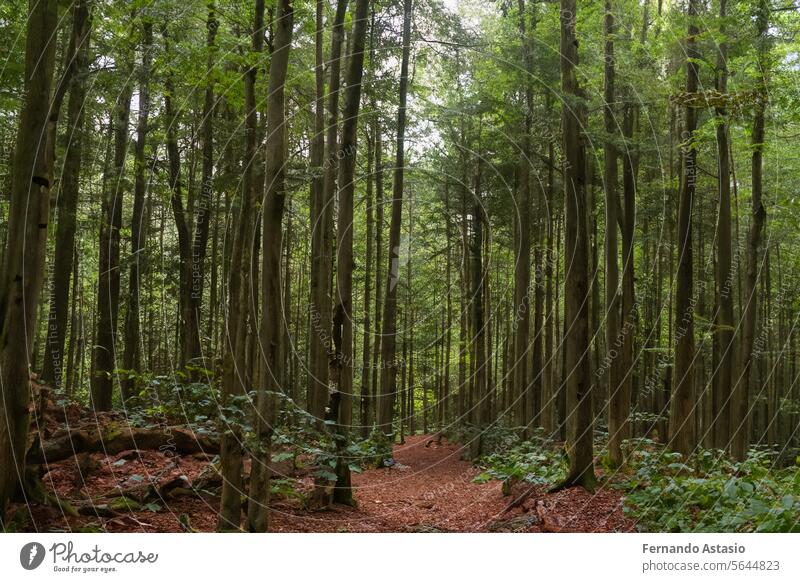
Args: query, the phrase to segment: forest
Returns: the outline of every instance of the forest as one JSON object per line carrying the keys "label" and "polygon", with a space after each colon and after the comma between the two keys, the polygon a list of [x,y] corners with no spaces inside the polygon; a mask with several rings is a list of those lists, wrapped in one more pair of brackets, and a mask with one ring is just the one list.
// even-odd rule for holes
{"label": "forest", "polygon": [[0,10],[0,333],[0,524],[8,532],[800,532],[800,158],[792,145],[800,136],[800,1],[782,0],[1,0]]}

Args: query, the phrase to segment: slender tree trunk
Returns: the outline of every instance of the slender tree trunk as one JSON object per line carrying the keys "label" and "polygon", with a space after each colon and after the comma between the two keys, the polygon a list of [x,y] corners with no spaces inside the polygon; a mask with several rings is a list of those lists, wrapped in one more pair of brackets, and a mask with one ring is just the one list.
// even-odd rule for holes
{"label": "slender tree trunk", "polygon": [[564,247],[569,267],[566,273],[565,292],[565,365],[568,415],[567,420],[567,451],[570,463],[568,475],[561,486],[579,485],[591,491],[595,484],[593,457],[592,381],[589,358],[588,267],[589,252],[587,234],[586,170],[584,144],[581,135],[581,127],[585,126],[585,113],[584,96],[577,79],[578,45],[576,33],[577,9],[576,0],[561,0],[561,70],[562,90],[573,106],[563,108],[562,119],[564,155],[565,210],[566,214]]}
{"label": "slender tree trunk", "polygon": [[328,366],[323,339],[320,334],[324,329],[322,319],[321,306],[325,304],[324,255],[325,234],[327,227],[324,188],[324,170],[323,165],[325,145],[323,44],[324,34],[323,14],[325,5],[324,0],[317,0],[315,15],[315,90],[314,129],[310,143],[310,161],[313,173],[310,204],[311,248],[309,336],[310,341],[309,382],[307,392],[307,410],[317,419],[323,419],[327,388]]}
{"label": "slender tree trunk", "polygon": [[[245,154],[241,204],[238,213],[230,256],[228,291],[229,297],[224,341],[225,347],[222,384],[223,404],[243,413],[247,391],[247,329],[249,289],[249,275],[251,268],[251,252],[254,240],[254,222],[252,217],[257,195],[254,163],[257,156],[257,120],[255,86],[257,67],[251,66],[245,72]],[[242,427],[234,422],[223,425],[220,447],[222,486],[218,530],[240,529],[241,524],[241,497],[244,491],[243,470]],[[264,0],[255,0],[255,12],[252,39],[253,52],[261,53],[263,49],[264,31]]]}
{"label": "slender tree trunk", "polygon": [[[692,143],[697,123],[697,111],[689,102],[685,107],[684,133],[685,139],[682,147],[683,167],[677,226],[679,251],[675,298],[675,331],[676,335],[674,377],[674,385],[671,396],[669,437],[672,448],[687,456],[693,452],[697,443],[694,420],[694,375],[693,362],[695,354],[694,337],[692,219],[696,182],[696,151]],[[695,60],[699,58],[695,40],[700,31],[695,22],[698,15],[699,0],[689,0],[688,11],[689,23],[686,44],[687,63],[686,92],[690,98],[698,91],[698,66]]]}
{"label": "slender tree trunk", "polygon": [[412,10],[412,0],[404,0],[403,16],[404,15],[398,115],[397,122],[397,140],[389,241],[389,265],[384,306],[382,331],[383,335],[381,350],[382,361],[381,378],[381,399],[379,410],[378,428],[388,435],[391,435],[396,386],[397,364],[395,360],[396,339],[397,286],[399,274],[399,257],[400,235],[402,220],[402,203],[404,191],[405,139],[409,60],[410,60],[410,41]]}
{"label": "slender tree trunk", "polygon": [[206,45],[208,53],[206,68],[207,83],[205,90],[202,121],[200,130],[202,142],[202,175],[199,199],[190,250],[189,267],[189,283],[188,304],[186,312],[188,320],[184,322],[185,328],[183,335],[186,345],[184,351],[185,364],[202,356],[201,333],[201,312],[205,283],[205,260],[207,251],[213,203],[214,137],[214,109],[215,99],[214,90],[215,42],[218,25],[216,18],[214,1],[209,1],[208,6],[208,14],[206,23],[207,33]]}
{"label": "slender tree trunk", "polygon": [[380,390],[379,381],[379,375],[382,335],[382,323],[381,319],[383,299],[383,246],[384,214],[383,173],[381,127],[376,113],[374,125],[375,147],[375,179],[376,201],[375,241],[375,299],[374,320],[375,324],[374,343],[372,357],[372,375],[373,397],[372,408],[377,422]]}
{"label": "slender tree trunk", "polygon": [[131,63],[130,55],[122,55],[118,72],[123,84],[118,94],[113,113],[113,130],[114,148],[112,177],[107,183],[103,198],[102,220],[100,234],[100,252],[96,336],[94,352],[94,367],[91,389],[91,401],[95,411],[106,411],[111,409],[116,362],[116,345],[120,296],[120,235],[125,188],[124,174],[128,143],[128,132],[132,87],[128,79]]}
{"label": "slender tree trunk", "polygon": [[[181,159],[178,143],[177,132],[179,124],[178,115],[174,105],[175,92],[174,72],[169,71],[165,80],[164,110],[166,117],[166,146],[169,170],[169,180],[171,192],[170,201],[178,235],[178,247],[180,264],[179,271],[179,307],[177,336],[180,369],[184,369],[190,358],[189,354],[193,342],[190,329],[193,318],[191,314],[191,283],[192,273],[190,212],[184,207],[183,196],[183,185],[181,173]],[[168,55],[170,43],[164,29],[166,51]]]}
{"label": "slender tree trunk", "polygon": [[531,239],[530,226],[531,218],[530,171],[532,148],[531,141],[533,98],[532,81],[533,69],[530,44],[527,34],[525,0],[518,0],[519,22],[519,31],[522,44],[526,76],[523,133],[520,146],[518,200],[515,206],[514,220],[515,248],[514,308],[514,356],[513,360],[515,415],[516,424],[521,427],[527,427],[532,420],[528,415],[526,409],[527,388],[529,384],[528,371],[528,342],[530,319],[530,276]]}
{"label": "slender tree trunk", "polygon": [[374,237],[373,214],[374,209],[372,168],[373,164],[373,138],[369,136],[367,142],[367,179],[365,208],[367,233],[365,270],[364,277],[364,303],[363,336],[360,411],[361,433],[362,438],[368,438],[371,423],[370,414],[372,401],[370,389],[371,339],[371,319],[373,244]]}
{"label": "slender tree trunk", "polygon": [[756,13],[757,44],[760,74],[756,96],[751,144],[752,150],[752,181],[751,220],[747,243],[746,269],[743,292],[742,333],[740,347],[738,377],[732,394],[731,413],[731,452],[735,458],[741,460],[746,457],[749,444],[750,410],[750,388],[753,352],[757,318],[757,297],[758,289],[760,248],[766,217],[766,211],[762,202],[763,185],[762,180],[763,150],[765,135],[765,117],[767,94],[765,74],[767,46],[767,35],[769,19],[769,8],[766,0],[759,0]]}
{"label": "slender tree trunk", "polygon": [[76,369],[80,366],[76,364],[76,359],[81,360],[83,353],[83,335],[82,322],[83,318],[82,307],[82,298],[78,297],[82,292],[82,288],[79,277],[79,255],[77,247],[74,252],[73,261],[72,287],[71,298],[72,305],[71,309],[70,330],[70,337],[67,355],[66,380],[65,390],[68,397],[73,398],[76,385]]}
{"label": "slender tree trunk", "polygon": [[[142,60],[138,100],[139,105],[136,140],[134,152],[134,190],[133,211],[131,219],[131,258],[128,301],[125,325],[125,335],[123,361],[123,369],[128,370],[141,370],[140,342],[140,302],[142,274],[142,266],[147,264],[144,258],[148,228],[145,220],[145,202],[147,185],[145,151],[150,111],[149,85],[152,62],[153,34],[153,22],[146,16],[142,24]],[[121,385],[123,401],[134,395],[135,381],[123,374]]]}
{"label": "slender tree trunk", "polygon": [[[282,341],[280,346],[281,370],[281,375],[278,379],[281,390],[295,402],[295,379],[292,373],[293,351],[293,337],[292,322],[293,318],[292,299],[292,272],[293,268],[292,259],[294,240],[294,232],[292,199],[286,201],[286,231],[283,240],[283,251],[284,255],[282,271],[282,311],[285,315],[282,321]],[[294,333],[294,338],[299,337]]]}
{"label": "slender tree trunk", "polygon": [[[54,265],[58,265],[53,274],[44,362],[41,379],[58,390],[62,388],[64,352],[70,296],[70,279],[75,248],[76,219],[85,128],[84,115],[89,42],[91,23],[89,4],[87,0],[80,0],[74,7],[67,69],[62,77],[60,91],[69,88],[67,111],[68,132],[66,138],[65,156],[57,201],[57,223],[55,239]],[[50,111],[51,126],[48,131],[49,147],[55,148],[57,134],[54,120],[57,116],[54,102]],[[52,172],[52,158],[48,163]]]}
{"label": "slender tree trunk", "polygon": [[619,355],[617,344],[619,338],[620,328],[618,225],[617,211],[619,203],[617,191],[617,150],[615,142],[618,122],[615,116],[615,76],[614,43],[615,26],[611,0],[605,0],[604,34],[605,38],[604,122],[606,134],[604,145],[605,226],[605,279],[606,357],[604,361],[609,398],[608,413],[609,443],[609,459],[617,467],[624,461],[620,444],[624,437],[621,430],[624,423],[621,393],[620,368],[616,360]]}
{"label": "slender tree trunk", "polygon": [[338,162],[337,158],[338,146],[339,105],[342,50],[344,35],[343,25],[347,8],[347,0],[338,0],[332,32],[330,63],[330,78],[328,90],[328,112],[326,150],[327,154],[322,165],[324,176],[322,187],[322,200],[320,213],[313,229],[318,238],[319,255],[312,250],[312,256],[317,259],[318,281],[312,281],[312,290],[316,290],[316,294],[312,297],[312,318],[317,321],[312,330],[312,373],[316,381],[312,395],[320,400],[312,412],[317,418],[324,419],[324,408],[328,398],[329,368],[333,354],[333,346],[330,340],[332,324],[332,303],[331,295],[333,260],[333,212],[336,199]]}
{"label": "slender tree trunk", "polygon": [[625,109],[623,123],[623,132],[626,142],[626,151],[623,157],[623,189],[622,236],[622,259],[623,263],[622,284],[621,356],[621,366],[622,375],[619,398],[619,433],[620,441],[631,437],[630,417],[635,383],[634,353],[638,316],[635,295],[635,272],[634,235],[636,216],[635,198],[636,194],[636,172],[638,167],[636,146],[633,142],[637,113],[634,105],[627,103]]}
{"label": "slender tree trunk", "polygon": [[447,287],[446,304],[446,327],[444,332],[446,335],[445,343],[443,391],[442,396],[442,408],[439,431],[444,431],[448,425],[450,414],[450,385],[451,381],[450,377],[453,317],[452,300],[452,231],[450,211],[449,189],[446,194],[446,218],[447,222],[446,231],[447,246],[446,265],[446,283]]}
{"label": "slender tree trunk", "polygon": [[[476,424],[480,427],[487,427],[491,420],[489,416],[489,397],[487,388],[486,329],[484,307],[484,291],[485,277],[483,255],[485,211],[482,193],[482,163],[480,147],[477,156],[474,198],[472,212],[471,278],[472,312],[473,327],[474,331],[473,341],[475,353],[475,398],[474,402]],[[526,382],[526,398],[531,398],[530,384]],[[479,451],[482,451],[482,443],[479,443]]]}
{"label": "slender tree trunk", "polygon": [[351,55],[347,70],[342,135],[339,158],[339,210],[337,273],[337,299],[336,313],[343,316],[341,356],[338,361],[338,408],[339,456],[337,464],[337,481],[334,493],[334,501],[354,506],[351,487],[350,460],[343,457],[343,450],[348,442],[352,425],[354,362],[354,313],[352,295],[354,262],[353,247],[355,178],[359,113],[360,109],[364,56],[369,10],[369,0],[356,0],[351,41]]}
{"label": "slender tree trunk", "polygon": [[548,177],[546,211],[546,250],[544,274],[545,278],[545,309],[546,317],[544,325],[544,332],[545,336],[543,361],[542,418],[541,424],[547,437],[553,436],[557,425],[557,413],[554,374],[554,364],[555,354],[553,342],[555,311],[556,307],[553,301],[553,265],[556,259],[553,247],[554,239],[553,226],[555,209],[553,208],[555,187],[553,142],[549,142],[548,147]]}
{"label": "slender tree trunk", "polygon": [[[730,439],[730,403],[732,383],[732,373],[735,363],[733,336],[734,317],[733,309],[732,229],[728,114],[726,106],[722,103],[714,109],[717,120],[716,132],[719,204],[717,221],[716,294],[715,300],[714,346],[717,359],[712,384],[713,398],[711,431],[713,447],[727,449]],[[727,0],[720,0],[719,12],[720,30],[723,40],[719,43],[716,73],[716,90],[723,98],[727,93],[727,65],[728,45],[725,39],[727,11]]]}
{"label": "slender tree trunk", "polygon": [[274,23],[273,49],[269,68],[266,131],[266,198],[264,204],[262,228],[262,310],[259,328],[260,381],[257,396],[258,418],[256,422],[257,449],[252,459],[252,465],[246,529],[252,532],[267,532],[270,493],[269,470],[271,441],[276,414],[276,400],[273,394],[283,390],[280,381],[283,376],[282,344],[286,317],[282,304],[281,260],[283,217],[285,205],[285,166],[288,153],[286,139],[285,88],[291,44],[294,11],[291,0],[279,0],[277,18]]}
{"label": "slender tree trunk", "polygon": [[0,381],[4,387],[0,401],[0,464],[4,469],[0,474],[0,528],[6,524],[5,515],[7,504],[14,493],[25,470],[24,463],[28,436],[30,400],[29,370],[37,311],[29,308],[38,304],[43,283],[52,168],[48,167],[46,135],[55,57],[55,37],[57,26],[57,3],[53,0],[30,0],[26,28],[24,94],[14,155],[7,229],[7,243],[0,273]]}

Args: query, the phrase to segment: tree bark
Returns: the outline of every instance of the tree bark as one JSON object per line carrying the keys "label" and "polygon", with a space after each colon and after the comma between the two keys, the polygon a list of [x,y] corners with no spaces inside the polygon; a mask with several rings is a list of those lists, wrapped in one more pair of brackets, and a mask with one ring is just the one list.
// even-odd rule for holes
{"label": "tree bark", "polygon": [[285,166],[287,157],[285,99],[285,88],[291,44],[294,11],[291,0],[279,0],[268,80],[266,143],[266,199],[264,204],[262,234],[262,310],[259,331],[261,377],[257,397],[258,414],[256,424],[257,453],[253,456],[247,518],[247,530],[253,532],[266,532],[268,524],[270,448],[277,403],[273,394],[282,391],[283,363],[281,346],[287,317],[282,305],[281,255],[283,218],[286,194],[285,181]]}
{"label": "tree bark", "polygon": [[[729,132],[727,108],[722,104],[714,108],[717,121],[716,132],[719,205],[717,219],[717,240],[714,339],[714,353],[717,355],[712,380],[711,442],[714,447],[724,449],[728,447],[730,436],[730,400],[735,353],[733,342],[733,299],[732,238]],[[728,45],[725,39],[727,11],[727,0],[720,0],[719,13],[721,42],[719,42],[716,72],[716,90],[721,95],[727,95],[727,65]]]}
{"label": "tree bark", "polygon": [[[228,281],[228,308],[224,341],[225,349],[223,365],[222,392],[223,404],[242,413],[247,391],[247,327],[250,272],[255,226],[252,216],[257,194],[257,187],[254,166],[258,148],[255,86],[257,67],[251,66],[245,72],[245,152],[243,181],[240,207],[238,212],[230,258]],[[243,446],[241,426],[235,422],[223,422],[221,445],[221,472],[223,479],[218,526],[218,530],[241,529],[241,497],[244,492],[243,469]],[[256,53],[262,53],[264,37],[264,0],[255,0],[255,11],[252,35],[252,50]]]}
{"label": "tree bark", "polygon": [[[140,302],[142,274],[142,267],[147,264],[144,258],[148,227],[145,221],[145,201],[147,186],[145,153],[147,135],[149,131],[149,114],[150,108],[149,85],[152,62],[153,34],[153,22],[146,16],[142,24],[142,60],[138,101],[139,105],[134,167],[134,192],[133,211],[131,219],[131,260],[129,280],[129,290],[125,329],[123,368],[128,371],[141,370],[140,339]],[[122,396],[125,401],[135,394],[136,383],[133,379],[124,377],[121,381]]]}
{"label": "tree bark", "polygon": [[763,151],[765,136],[765,119],[767,92],[765,74],[767,46],[767,34],[769,22],[769,8],[766,0],[759,0],[756,13],[757,46],[759,65],[759,76],[754,107],[754,116],[751,142],[752,152],[751,163],[752,187],[751,210],[751,220],[747,243],[746,270],[743,291],[743,305],[738,377],[733,390],[730,421],[732,433],[731,440],[731,453],[737,460],[743,460],[747,455],[749,444],[750,414],[750,386],[758,304],[757,299],[758,289],[760,248],[766,217],[766,211],[762,202],[763,185],[762,180]]}
{"label": "tree bark", "polygon": [[577,79],[578,43],[576,32],[577,12],[576,0],[561,0],[560,28],[561,36],[561,74],[562,90],[566,99],[562,109],[563,142],[565,162],[564,172],[565,192],[565,232],[564,247],[569,267],[566,273],[565,292],[565,380],[567,396],[567,451],[570,463],[568,475],[560,487],[578,485],[592,491],[596,482],[593,465],[593,437],[592,382],[589,357],[588,268],[589,250],[587,232],[586,170],[584,145],[581,133],[585,120],[584,96]]}
{"label": "tree bark", "polygon": [[514,334],[514,355],[513,359],[515,418],[517,426],[526,427],[532,419],[528,417],[526,403],[528,380],[528,342],[530,319],[530,269],[531,241],[530,226],[531,218],[530,171],[533,94],[531,83],[533,74],[530,44],[527,34],[525,0],[518,0],[519,22],[518,28],[522,44],[526,78],[524,90],[525,97],[523,133],[520,146],[518,200],[515,205],[515,263],[513,324]]}
{"label": "tree bark", "polygon": [[184,352],[185,363],[200,358],[202,354],[201,333],[201,312],[205,283],[205,266],[213,204],[214,156],[213,142],[214,138],[214,112],[215,96],[214,92],[215,82],[214,70],[216,56],[215,45],[218,23],[216,18],[214,1],[208,3],[206,48],[208,52],[206,78],[207,82],[204,95],[203,116],[200,129],[202,142],[202,171],[200,193],[193,234],[189,262],[190,279],[187,311],[188,321],[183,322],[186,328],[183,334],[186,344]]}
{"label": "tree bark", "polygon": [[410,55],[410,43],[412,8],[412,0],[404,0],[403,11],[403,27],[402,52],[399,93],[399,102],[397,122],[397,140],[389,241],[389,265],[383,315],[381,355],[382,364],[381,373],[381,396],[379,410],[378,428],[391,438],[396,386],[397,365],[396,358],[396,335],[397,289],[399,273],[399,257],[400,233],[402,222],[402,204],[404,192],[405,136],[407,113],[408,74]]}
{"label": "tree bark", "polygon": [[609,459],[616,467],[623,463],[621,447],[623,436],[621,430],[624,423],[621,396],[620,368],[616,359],[619,355],[617,343],[619,339],[620,327],[618,227],[617,160],[618,156],[615,141],[617,121],[615,117],[615,76],[614,43],[615,26],[611,0],[605,0],[604,34],[605,40],[604,124],[606,135],[604,147],[605,225],[605,280],[606,356],[603,364],[606,368],[607,386],[609,397],[608,409],[609,449]]}
{"label": "tree bark", "polygon": [[[328,399],[329,367],[333,347],[331,342],[332,312],[331,300],[333,207],[335,203],[337,165],[335,155],[337,151],[342,42],[344,36],[343,25],[347,9],[347,0],[338,0],[335,17],[331,33],[330,78],[328,90],[328,109],[327,144],[322,144],[324,122],[320,122],[324,115],[321,109],[321,99],[317,103],[315,125],[317,132],[312,162],[321,174],[313,186],[316,190],[316,204],[312,204],[312,219],[311,313],[310,319],[311,354],[309,396],[309,412],[321,421],[325,418],[325,406]],[[317,95],[320,96],[321,54],[322,49],[321,8],[318,4],[317,13],[317,40],[316,44],[317,60]],[[326,159],[323,147],[327,149]]]}
{"label": "tree bark", "polygon": [[29,377],[36,312],[32,307],[38,305],[43,282],[49,211],[49,194],[52,168],[48,167],[46,134],[55,57],[55,36],[57,25],[57,3],[53,0],[30,0],[26,28],[24,95],[14,156],[7,230],[7,246],[3,254],[0,275],[0,380],[4,387],[0,401],[0,464],[4,469],[0,475],[0,526],[4,525],[7,504],[25,471],[24,461],[29,425],[30,390]]}
{"label": "tree bark", "polygon": [[[75,245],[76,219],[85,127],[84,116],[86,89],[87,62],[91,21],[88,0],[81,0],[75,4],[68,57],[68,65],[61,82],[60,90],[69,90],[67,109],[67,123],[69,130],[66,137],[65,155],[57,203],[57,219],[55,247],[53,261],[58,268],[54,269],[48,320],[48,330],[41,380],[57,389],[62,387],[64,352],[69,304],[70,279]],[[51,106],[49,135],[50,145],[54,149],[57,133],[54,120],[56,103]]]}
{"label": "tree bark", "polygon": [[[694,374],[693,361],[695,353],[694,336],[692,217],[696,183],[696,151],[692,142],[697,123],[697,111],[690,103],[684,107],[684,122],[683,165],[677,227],[679,249],[675,298],[675,328],[676,340],[675,349],[674,384],[671,396],[669,437],[671,445],[677,452],[688,455],[693,452],[697,443],[694,419]],[[692,97],[698,90],[698,66],[693,59],[699,58],[695,38],[700,33],[695,21],[698,15],[699,0],[690,0],[688,7],[689,24],[686,45],[686,93]]]}
{"label": "tree bark", "polygon": [[622,374],[619,398],[619,432],[620,442],[631,437],[630,413],[634,392],[635,377],[634,354],[638,316],[635,295],[635,272],[634,235],[636,216],[635,198],[636,194],[636,174],[638,165],[636,147],[633,141],[637,115],[636,106],[628,102],[625,107],[623,122],[623,134],[626,144],[626,151],[623,157],[623,208],[621,225],[623,270],[622,275],[622,316],[620,333],[622,334],[620,367]]}
{"label": "tree bark", "polygon": [[374,236],[373,213],[374,209],[373,194],[373,178],[372,174],[373,158],[373,141],[372,136],[368,136],[367,143],[367,173],[366,198],[365,205],[367,238],[366,243],[366,254],[364,280],[364,297],[363,336],[361,382],[360,408],[361,437],[368,438],[371,421],[370,415],[372,400],[370,389],[371,339],[371,319],[373,244]]}
{"label": "tree bark", "polygon": [[116,345],[120,296],[120,231],[122,227],[122,212],[126,187],[124,178],[128,141],[128,130],[132,89],[128,76],[132,66],[130,55],[124,54],[120,56],[119,77],[123,84],[118,94],[113,113],[113,126],[114,146],[112,178],[106,182],[106,190],[103,195],[102,219],[100,233],[100,248],[96,336],[94,352],[94,367],[91,385],[91,402],[96,411],[111,410],[116,363]]}

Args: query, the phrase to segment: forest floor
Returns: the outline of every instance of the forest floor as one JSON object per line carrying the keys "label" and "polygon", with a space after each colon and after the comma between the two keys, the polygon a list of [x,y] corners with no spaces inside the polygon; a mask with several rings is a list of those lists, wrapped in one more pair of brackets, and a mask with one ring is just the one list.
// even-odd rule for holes
{"label": "forest floor", "polygon": [[529,491],[530,485],[518,484],[504,497],[500,481],[481,483],[472,482],[481,471],[471,463],[462,459],[463,447],[457,444],[429,442],[432,435],[407,437],[404,444],[395,445],[394,452],[395,465],[387,469],[372,469],[353,476],[354,496],[359,507],[336,506],[331,510],[317,514],[303,513],[276,507],[272,514],[272,530],[277,531],[412,532],[543,532],[547,531],[596,532],[633,531],[635,524],[622,514],[622,494],[615,490],[599,489],[593,493],[580,489],[571,489],[548,495],[544,487],[537,487],[516,508],[511,505]]}
{"label": "forest floor", "polygon": [[[519,483],[504,495],[500,481],[473,482],[481,470],[463,458],[463,446],[432,440],[430,435],[412,436],[394,447],[395,464],[390,468],[370,469],[352,476],[356,507],[335,505],[325,511],[306,511],[303,503],[314,486],[310,471],[287,471],[282,482],[291,484],[288,494],[272,495],[269,531],[282,532],[598,532],[633,531],[635,524],[623,515],[621,491],[601,487],[592,494],[582,489],[570,489],[551,494],[543,488]],[[118,532],[156,532],[215,531],[219,501],[212,489],[198,485],[211,471],[211,456],[203,453],[168,457],[155,450],[131,450],[112,455],[99,453],[85,454],[49,465],[43,480],[48,491],[80,509],[80,515],[71,515],[58,506],[20,504],[15,508],[19,529],[27,531]],[[180,487],[165,488],[169,483],[179,483]]]}

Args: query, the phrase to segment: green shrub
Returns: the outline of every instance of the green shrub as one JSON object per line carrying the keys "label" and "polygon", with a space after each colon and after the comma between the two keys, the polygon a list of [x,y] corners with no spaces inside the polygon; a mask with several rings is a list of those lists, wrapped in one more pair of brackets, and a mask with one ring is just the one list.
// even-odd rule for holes
{"label": "green shrub", "polygon": [[721,452],[702,450],[687,460],[644,438],[628,442],[628,467],[614,485],[625,492],[625,513],[637,521],[639,529],[643,531],[672,532],[800,532],[800,472],[798,468],[776,469],[774,453],[760,448],[752,448],[746,460],[736,463]]}

